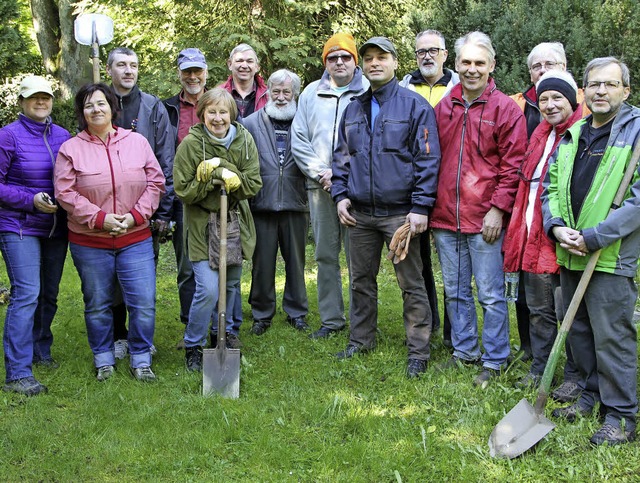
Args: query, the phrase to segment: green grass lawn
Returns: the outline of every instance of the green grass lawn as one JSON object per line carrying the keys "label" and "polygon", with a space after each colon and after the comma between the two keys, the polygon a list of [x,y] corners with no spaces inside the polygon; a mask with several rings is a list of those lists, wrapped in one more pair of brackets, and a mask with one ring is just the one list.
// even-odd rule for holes
{"label": "green grass lawn", "polygon": [[[391,263],[384,260],[379,279],[379,338],[376,352],[342,362],[333,357],[347,342],[346,331],[326,341],[312,341],[287,325],[280,309],[270,330],[262,337],[250,336],[250,309],[246,302],[250,283],[250,266],[245,264],[243,280],[244,313],[240,400],[201,397],[201,374],[186,373],[183,352],[174,349],[184,330],[179,320],[172,247],[164,245],[159,266],[154,368],[159,380],[154,384],[139,384],[129,375],[127,359],[118,363],[116,375],[104,384],[96,381],[83,318],[83,306],[78,275],[68,257],[54,328],[53,356],[61,363],[57,371],[36,369],[36,377],[49,387],[49,394],[29,399],[0,391],[0,481],[284,481],[355,482],[634,481],[640,480],[640,445],[635,443],[619,447],[592,448],[587,440],[600,425],[594,415],[572,424],[561,423],[532,451],[513,461],[490,458],[486,441],[494,426],[523,396],[534,401],[534,393],[513,389],[513,382],[526,373],[526,366],[517,364],[484,391],[471,385],[477,369],[438,371],[435,366],[449,357],[438,335],[433,338],[431,363],[426,375],[418,380],[407,380],[404,375],[406,360],[400,298]],[[307,287],[310,298],[310,325],[319,327],[312,246],[308,246]],[[8,284],[4,267],[0,267],[0,283]],[[281,269],[278,289],[280,294],[284,283]],[[511,340],[517,340],[514,323]],[[547,413],[556,405],[550,401]]]}

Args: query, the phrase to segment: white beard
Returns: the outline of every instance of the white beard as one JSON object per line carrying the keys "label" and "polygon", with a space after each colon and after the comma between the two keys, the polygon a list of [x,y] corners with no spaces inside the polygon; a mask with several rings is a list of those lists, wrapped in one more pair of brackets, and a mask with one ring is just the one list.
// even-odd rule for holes
{"label": "white beard", "polygon": [[297,109],[297,105],[295,99],[289,102],[286,107],[281,108],[276,106],[275,102],[269,99],[264,109],[267,115],[271,118],[276,120],[285,121],[291,120],[295,115]]}

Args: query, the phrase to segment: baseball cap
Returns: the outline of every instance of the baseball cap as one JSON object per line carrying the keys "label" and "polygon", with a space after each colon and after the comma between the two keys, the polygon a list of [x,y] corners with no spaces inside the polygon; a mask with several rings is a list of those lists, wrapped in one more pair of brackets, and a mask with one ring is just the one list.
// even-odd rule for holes
{"label": "baseball cap", "polygon": [[384,37],[373,37],[368,40],[360,47],[359,52],[361,56],[364,55],[365,50],[370,47],[377,47],[386,52],[390,53],[397,58],[398,56],[397,52],[392,42],[388,38]]}
{"label": "baseball cap", "polygon": [[179,69],[182,70],[195,67],[198,68],[207,69],[207,65],[204,54],[200,50],[196,48],[189,48],[182,50],[179,54],[177,62]]}
{"label": "baseball cap", "polygon": [[24,78],[20,85],[19,92],[19,96],[26,99],[39,92],[45,93],[51,95],[53,98],[53,91],[50,82],[43,77],[39,76],[29,76]]}

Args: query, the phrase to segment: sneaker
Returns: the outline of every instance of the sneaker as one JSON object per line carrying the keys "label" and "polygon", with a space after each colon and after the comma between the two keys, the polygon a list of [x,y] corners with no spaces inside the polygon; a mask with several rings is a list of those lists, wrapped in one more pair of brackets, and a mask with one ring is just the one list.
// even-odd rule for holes
{"label": "sneaker", "polygon": [[564,381],[559,387],[554,390],[551,394],[552,399],[559,402],[568,403],[572,402],[578,399],[582,391],[576,382],[568,381]]}
{"label": "sneaker", "polygon": [[426,372],[428,363],[427,360],[423,360],[411,358],[408,359],[407,369],[406,373],[408,378],[415,378],[419,377],[422,373]]}
{"label": "sneaker", "polygon": [[271,320],[265,319],[261,320],[255,320],[250,331],[253,334],[258,336],[262,335],[270,328],[271,324]]}
{"label": "sneaker", "polygon": [[515,383],[515,388],[528,389],[534,389],[538,387],[541,381],[542,377],[541,375],[529,372],[523,377]]}
{"label": "sneaker", "polygon": [[128,352],[128,344],[127,340],[123,339],[120,339],[116,341],[115,340],[114,347],[115,358],[121,360],[125,358]]}
{"label": "sneaker", "polygon": [[113,365],[104,365],[106,366],[99,367],[97,370],[97,376],[96,376],[98,381],[105,381],[110,378],[114,374],[115,368]]}
{"label": "sneaker", "polygon": [[40,359],[36,361],[36,360],[33,361],[33,365],[44,368],[49,369],[58,369],[60,364],[51,357],[45,357],[47,358]]}
{"label": "sneaker", "polygon": [[156,381],[156,376],[153,372],[150,366],[143,366],[136,368],[131,368],[131,373],[135,378],[137,380],[143,382],[152,382]]}
{"label": "sneaker", "polygon": [[308,324],[307,324],[304,316],[300,317],[294,317],[294,318],[287,316],[287,322],[298,331],[308,331],[310,328]]}
{"label": "sneaker", "polygon": [[185,352],[186,366],[188,371],[193,372],[198,372],[202,371],[202,362],[203,356],[202,347],[198,346],[193,347],[186,347]]}
{"label": "sneaker", "polygon": [[336,358],[340,360],[347,359],[351,358],[357,354],[363,354],[369,351],[369,349],[364,348],[357,346],[354,344],[349,343],[346,348],[342,351],[336,354]]}
{"label": "sneaker", "polygon": [[588,416],[593,412],[593,408],[585,408],[581,406],[577,402],[573,404],[565,407],[559,408],[553,410],[551,416],[557,418],[564,418],[569,422],[573,422],[579,417],[584,417]]}
{"label": "sneaker", "polygon": [[337,329],[322,326],[316,331],[311,333],[308,337],[311,339],[325,339],[331,337],[332,335],[344,330],[344,327]]}
{"label": "sneaker", "polygon": [[618,425],[614,425],[610,423],[604,423],[602,427],[590,438],[590,442],[595,445],[601,445],[605,443],[609,445],[617,445],[627,443],[635,440],[635,428],[629,431],[623,430],[618,423]]}
{"label": "sneaker", "polygon": [[230,333],[226,333],[226,347],[229,349],[241,349],[242,345],[241,341],[239,339],[236,335]]}
{"label": "sneaker", "polygon": [[499,376],[499,371],[489,368],[483,366],[482,372],[477,376],[475,378],[473,382],[474,385],[479,386],[484,390],[489,384],[491,379]]}
{"label": "sneaker", "polygon": [[7,392],[14,392],[26,396],[34,396],[39,394],[48,392],[47,387],[40,383],[32,376],[27,376],[29,377],[22,378],[8,382],[3,386],[3,390]]}

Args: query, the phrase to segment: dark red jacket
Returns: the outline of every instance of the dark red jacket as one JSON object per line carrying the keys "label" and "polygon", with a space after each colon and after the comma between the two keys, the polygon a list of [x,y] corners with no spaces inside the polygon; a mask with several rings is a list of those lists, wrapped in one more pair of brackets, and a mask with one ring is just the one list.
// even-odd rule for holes
{"label": "dark red jacket", "polygon": [[504,272],[524,271],[537,274],[548,273],[559,273],[559,267],[556,261],[556,245],[547,236],[544,229],[540,196],[543,190],[543,181],[547,171],[549,159],[556,149],[566,130],[582,117],[582,109],[579,105],[576,110],[565,122],[556,126],[556,138],[542,170],[535,203],[530,231],[528,232],[525,218],[529,195],[529,182],[524,180],[530,180],[545,150],[546,144],[553,127],[544,119],[533,132],[525,158],[520,169],[521,176],[510,222],[503,242],[504,260]]}
{"label": "dark red jacket", "polygon": [[455,85],[450,94],[439,102],[435,109],[442,155],[436,200],[430,222],[430,227],[458,231],[467,234],[476,234],[481,232],[484,215],[494,206],[506,213],[511,212],[518,181],[517,170],[523,160],[527,143],[526,125],[523,113],[514,101],[497,89],[494,80],[490,79],[482,95],[467,107],[462,97],[462,84]]}

